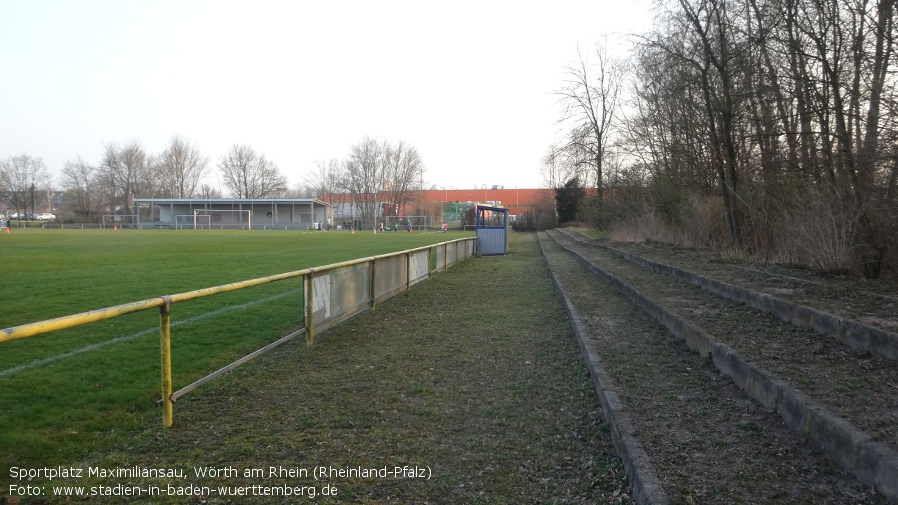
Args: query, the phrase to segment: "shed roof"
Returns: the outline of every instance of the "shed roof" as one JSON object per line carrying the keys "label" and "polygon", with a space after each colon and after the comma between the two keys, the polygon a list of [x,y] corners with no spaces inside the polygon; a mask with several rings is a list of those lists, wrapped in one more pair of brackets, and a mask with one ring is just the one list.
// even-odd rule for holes
{"label": "shed roof", "polygon": [[253,198],[249,199],[239,198],[215,198],[211,199],[207,198],[134,198],[135,203],[144,203],[154,205],[168,205],[172,204],[179,205],[203,205],[207,204],[216,205],[229,205],[240,204],[261,205],[265,204],[269,205],[276,204],[313,204],[332,207],[332,205],[319,199],[311,198]]}

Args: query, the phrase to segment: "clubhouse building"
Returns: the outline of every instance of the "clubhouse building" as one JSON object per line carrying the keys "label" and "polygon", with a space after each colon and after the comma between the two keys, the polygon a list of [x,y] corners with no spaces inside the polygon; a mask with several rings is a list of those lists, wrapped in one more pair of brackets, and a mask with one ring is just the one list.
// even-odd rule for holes
{"label": "clubhouse building", "polygon": [[333,206],[321,200],[309,198],[272,198],[256,199],[222,198],[210,199],[188,198],[173,199],[169,198],[138,198],[133,201],[139,210],[139,228],[228,229],[284,229],[303,230],[316,229],[319,225],[323,227],[333,223]]}

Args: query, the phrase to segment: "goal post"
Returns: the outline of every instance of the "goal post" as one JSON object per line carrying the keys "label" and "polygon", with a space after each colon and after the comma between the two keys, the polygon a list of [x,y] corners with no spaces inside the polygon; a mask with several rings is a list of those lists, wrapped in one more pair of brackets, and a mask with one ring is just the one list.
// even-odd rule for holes
{"label": "goal post", "polygon": [[386,227],[392,229],[393,225],[398,225],[397,228],[401,231],[406,231],[406,227],[409,222],[412,224],[412,229],[416,231],[426,231],[428,225],[427,220],[427,216],[387,216],[383,218]]}
{"label": "goal post", "polygon": [[242,230],[251,229],[251,221],[252,211],[248,209],[238,210],[233,210],[195,209],[192,214],[175,215],[175,227],[178,229],[238,229]]}
{"label": "goal post", "polygon": [[205,215],[199,216],[196,214],[175,215],[175,229],[211,229],[211,216]]}
{"label": "goal post", "polygon": [[139,227],[139,215],[106,214],[102,216],[101,228],[135,228]]}

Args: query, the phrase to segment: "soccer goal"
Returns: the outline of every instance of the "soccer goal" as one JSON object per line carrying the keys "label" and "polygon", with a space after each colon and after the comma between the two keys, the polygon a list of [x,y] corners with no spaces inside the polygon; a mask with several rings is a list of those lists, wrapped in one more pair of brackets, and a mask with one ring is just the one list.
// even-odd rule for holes
{"label": "soccer goal", "polygon": [[175,215],[175,229],[211,229],[211,216],[207,215],[199,216],[195,214]]}
{"label": "soccer goal", "polygon": [[388,216],[384,218],[386,228],[392,229],[396,224],[399,231],[407,231],[407,224],[411,222],[413,231],[426,231],[428,227],[427,218],[426,216]]}
{"label": "soccer goal", "polygon": [[242,210],[220,210],[196,209],[193,214],[181,215],[175,215],[175,227],[178,229],[251,229],[251,210],[246,209]]}
{"label": "soccer goal", "polygon": [[139,227],[139,215],[127,215],[111,214],[111,215],[102,215],[102,228],[135,228]]}

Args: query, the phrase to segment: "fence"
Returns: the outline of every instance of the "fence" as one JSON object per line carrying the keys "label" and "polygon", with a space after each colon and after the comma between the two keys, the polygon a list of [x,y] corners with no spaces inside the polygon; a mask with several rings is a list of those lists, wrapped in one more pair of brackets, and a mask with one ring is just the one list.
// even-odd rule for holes
{"label": "fence", "polygon": [[[4,329],[0,333],[0,343],[34,336],[142,311],[159,308],[160,314],[160,333],[163,425],[170,428],[173,423],[173,401],[186,393],[263,353],[305,333],[308,346],[313,345],[315,334],[366,309],[374,309],[377,303],[411,287],[415,283],[425,279],[432,273],[445,270],[454,264],[475,254],[477,238],[464,238],[414,249],[311,268],[134,302]],[[252,353],[173,393],[171,374],[171,305],[178,303],[298,277],[303,277],[303,301],[304,327],[299,329]]]}

